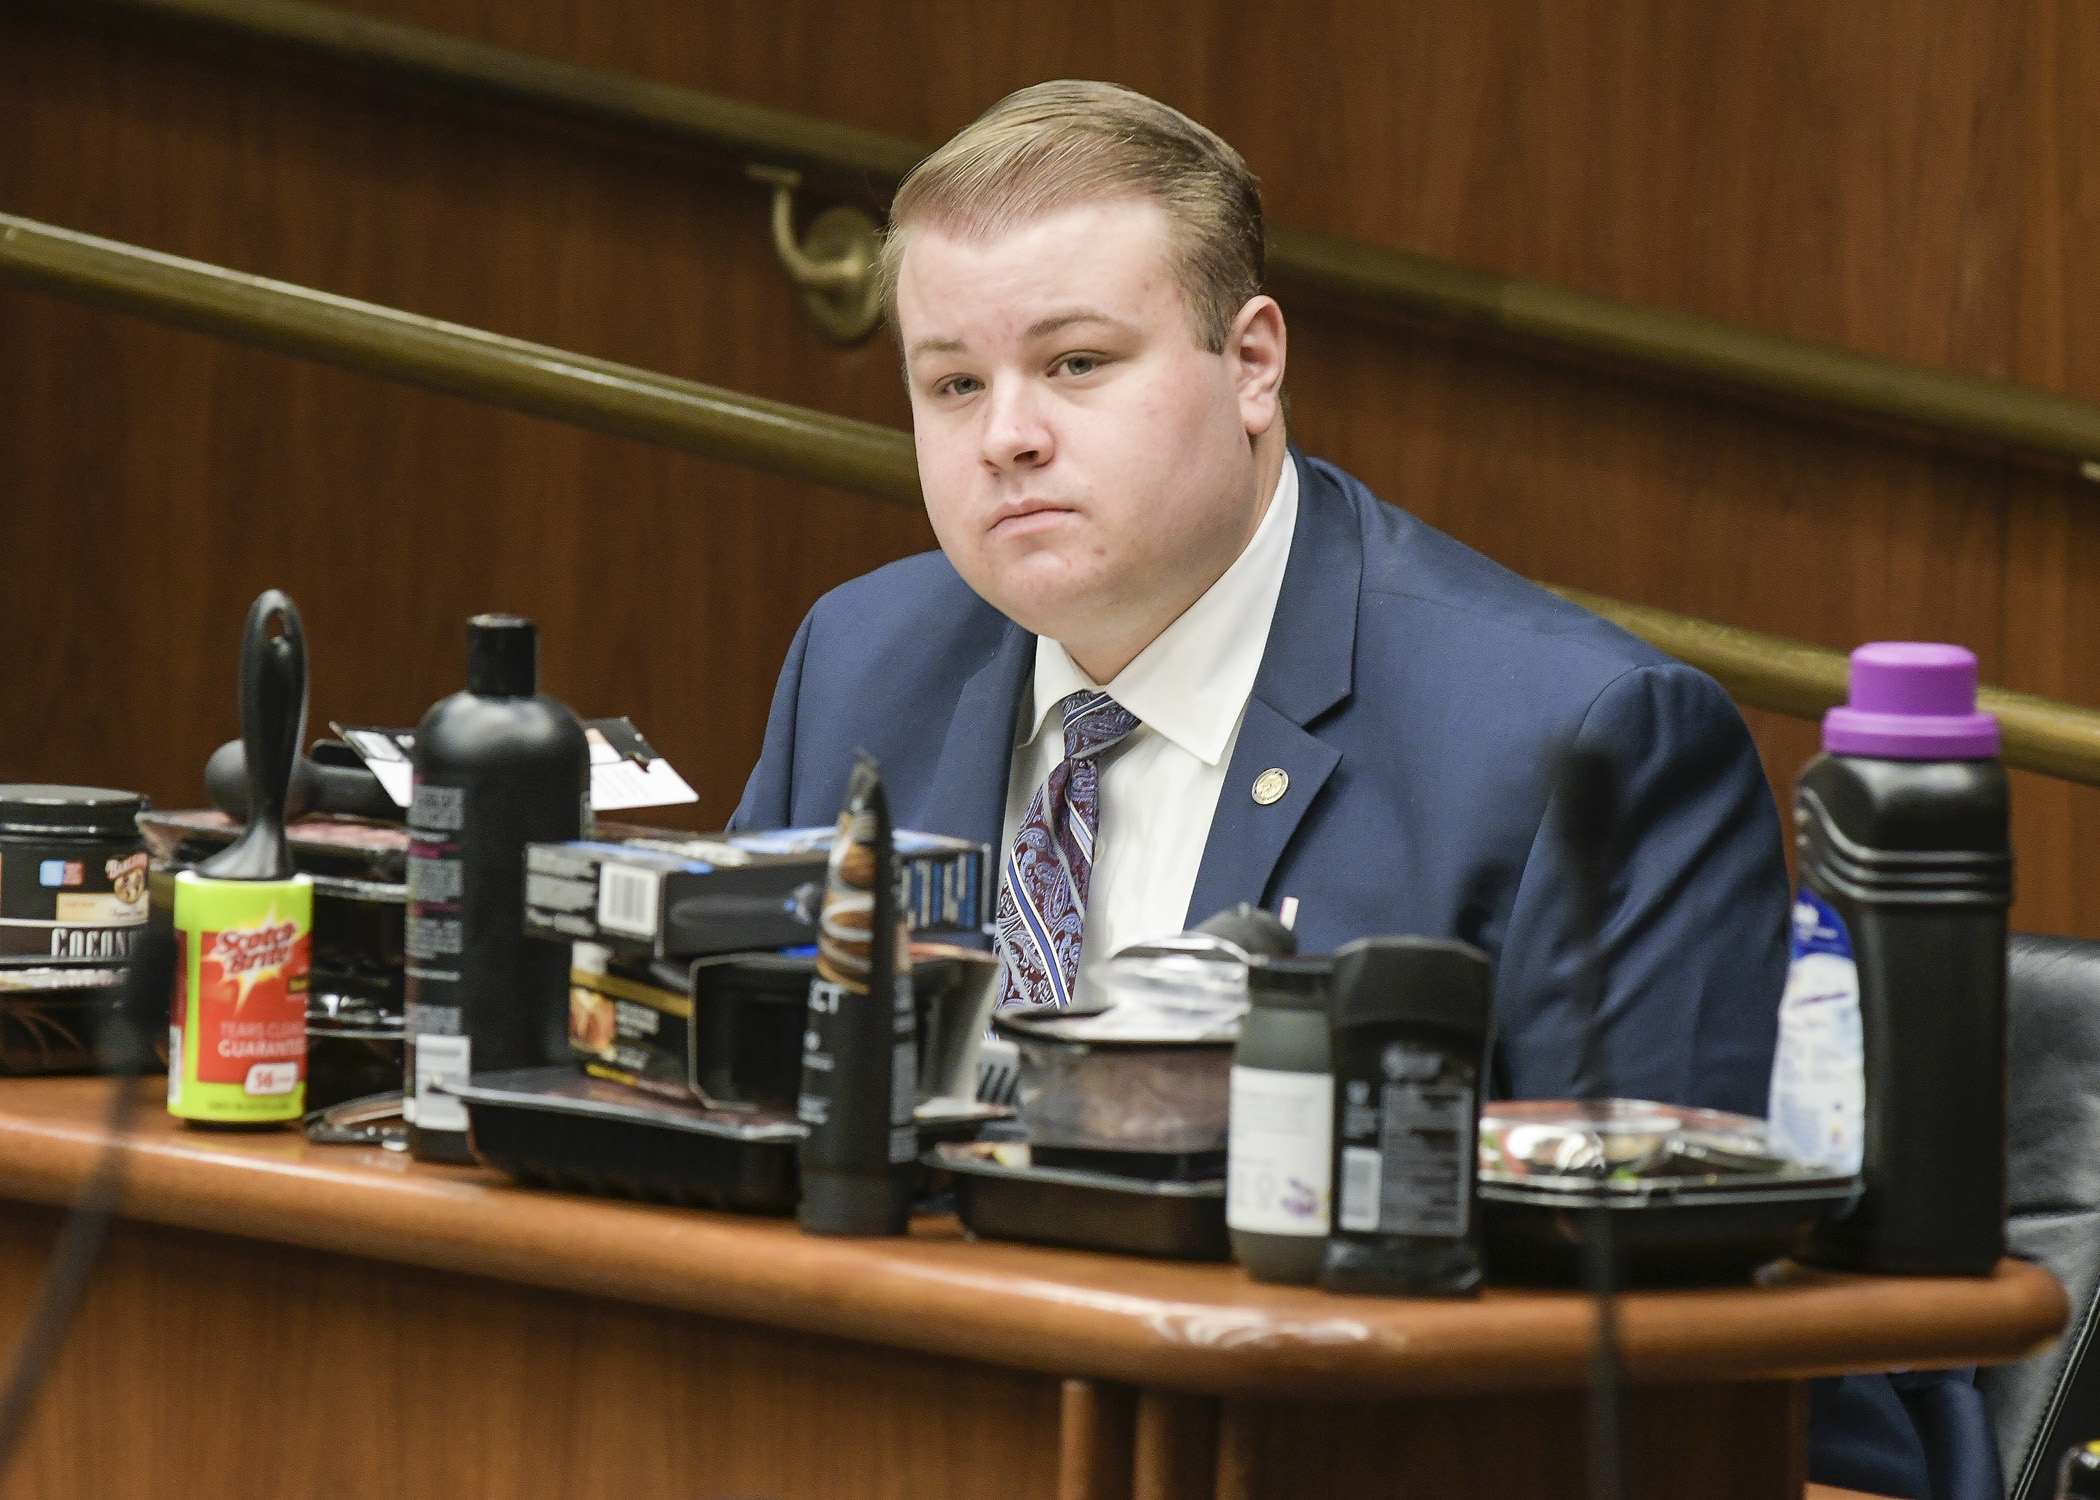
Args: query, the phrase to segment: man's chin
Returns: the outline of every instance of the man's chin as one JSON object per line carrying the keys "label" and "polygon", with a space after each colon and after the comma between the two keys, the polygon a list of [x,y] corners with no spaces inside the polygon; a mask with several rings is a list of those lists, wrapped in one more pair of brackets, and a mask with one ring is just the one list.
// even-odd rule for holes
{"label": "man's chin", "polygon": [[1092,606],[1093,591],[1015,587],[1009,582],[1006,587],[978,588],[979,593],[1005,616],[1034,634],[1064,641],[1085,633],[1085,622],[1097,613]]}

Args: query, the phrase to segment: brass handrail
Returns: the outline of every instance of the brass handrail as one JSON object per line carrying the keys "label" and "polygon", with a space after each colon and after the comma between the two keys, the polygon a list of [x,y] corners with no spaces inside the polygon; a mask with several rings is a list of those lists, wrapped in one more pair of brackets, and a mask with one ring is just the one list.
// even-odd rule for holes
{"label": "brass handrail", "polygon": [[0,214],[0,281],[391,380],[902,503],[917,503],[919,495],[912,439],[894,429],[772,401]]}
{"label": "brass handrail", "polygon": [[403,81],[723,154],[739,160],[791,167],[832,182],[850,176],[885,195],[926,152],[907,140],[647,80],[610,73],[329,7],[286,0],[4,0],[17,8],[75,17],[99,11],[191,25],[235,39],[286,48],[330,64],[383,74]]}
{"label": "brass handrail", "polygon": [[[903,504],[919,503],[914,450],[909,434],[262,278],[0,214],[0,281],[319,362]],[[1556,590],[1680,659],[1713,675],[1742,703],[1811,719],[1844,697],[1848,663],[1840,652],[1567,589]],[[2070,780],[2100,786],[2100,712],[2030,695],[1986,688],[1982,703],[2001,718],[2007,764]]]}
{"label": "brass handrail", "polygon": [[[1846,654],[1813,645],[1546,583],[1551,591],[1608,619],[1662,651],[1711,675],[1740,703],[1800,718],[1815,720],[1847,697],[1849,666]],[[2100,786],[2100,711],[2028,693],[1984,685],[1978,692],[1979,707],[1997,716],[2001,726],[2004,760],[2009,765],[2065,780]]]}
{"label": "brass handrail", "polygon": [[[2090,478],[2100,478],[2100,404],[1999,380],[1969,376],[1698,316],[1473,269],[1404,251],[1277,226],[1268,240],[1272,278],[1314,294],[1461,328],[1485,329],[1541,349],[1742,393],[1786,406],[2076,466]],[[768,165],[885,195],[928,149],[913,141],[291,0],[66,0],[68,15],[96,11],[179,22],[407,81]],[[51,9],[53,0],[0,0]]]}

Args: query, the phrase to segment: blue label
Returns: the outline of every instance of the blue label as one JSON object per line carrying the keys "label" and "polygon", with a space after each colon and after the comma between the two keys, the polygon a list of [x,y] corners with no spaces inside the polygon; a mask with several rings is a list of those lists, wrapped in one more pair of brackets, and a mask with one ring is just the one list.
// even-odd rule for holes
{"label": "blue label", "polygon": [[1790,948],[1790,959],[1797,960],[1805,955],[1819,953],[1850,960],[1855,957],[1846,925],[1839,913],[1818,895],[1804,886],[1797,895],[1791,914],[1792,938]]}
{"label": "blue label", "polygon": [[1863,1027],[1857,966],[1846,924],[1830,904],[1804,886],[1791,909],[1790,969],[1779,1007],[1778,1030],[1768,1104],[1768,1142],[1780,1154],[1849,1174],[1859,1171],[1863,1158],[1865,1093]]}
{"label": "blue label", "polygon": [[63,860],[44,860],[39,863],[39,883],[46,887],[60,887],[65,884],[66,866],[67,862]]}

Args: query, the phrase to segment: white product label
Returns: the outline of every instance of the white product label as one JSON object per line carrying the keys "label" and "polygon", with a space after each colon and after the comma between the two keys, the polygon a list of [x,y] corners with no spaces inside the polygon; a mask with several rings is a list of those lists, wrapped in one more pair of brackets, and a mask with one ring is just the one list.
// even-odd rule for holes
{"label": "white product label", "polygon": [[1379,1229],[1382,1170],[1381,1153],[1374,1149],[1348,1146],[1342,1153],[1342,1188],[1339,1218],[1339,1228],[1353,1232],[1375,1232]]}
{"label": "white product label", "polygon": [[1779,1029],[1768,1103],[1768,1140],[1774,1151],[1846,1174],[1859,1172],[1863,1156],[1865,1091],[1863,1034],[1858,973],[1847,929],[1840,915],[1812,891],[1803,889],[1793,906],[1790,968],[1779,1011]]}
{"label": "white product label", "polygon": [[1332,1159],[1333,1085],[1332,1075],[1234,1066],[1231,1070],[1227,1181],[1227,1223],[1233,1228],[1256,1233],[1321,1237],[1329,1232]]}
{"label": "white product label", "polygon": [[167,1075],[167,1104],[172,1107],[181,1102],[181,1082],[183,1070],[183,1031],[181,1026],[171,1024],[169,1031],[169,1065]]}
{"label": "white product label", "polygon": [[464,827],[464,792],[462,788],[417,783],[413,787],[408,821],[413,831],[427,835],[458,831]]}
{"label": "white product label", "polygon": [[415,1113],[412,1121],[418,1128],[436,1131],[462,1131],[468,1128],[468,1115],[465,1103],[452,1095],[434,1090],[433,1085],[466,1085],[471,1071],[471,1040],[468,1036],[425,1033],[415,1036]]}
{"label": "white product label", "polygon": [[654,937],[661,878],[659,872],[607,862],[601,869],[598,897],[598,923],[604,930],[646,938]]}
{"label": "white product label", "polygon": [[1382,1122],[1378,1155],[1382,1166],[1377,1227],[1383,1233],[1455,1237],[1466,1234],[1469,1220],[1469,1166],[1476,1160],[1473,1127],[1478,1114],[1471,1089],[1414,1082],[1387,1082],[1382,1091]]}

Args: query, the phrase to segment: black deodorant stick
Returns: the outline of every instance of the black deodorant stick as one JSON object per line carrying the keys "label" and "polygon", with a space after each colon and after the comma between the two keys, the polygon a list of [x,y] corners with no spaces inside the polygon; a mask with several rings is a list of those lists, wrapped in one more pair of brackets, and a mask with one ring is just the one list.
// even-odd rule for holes
{"label": "black deodorant stick", "polygon": [[1478,1112],[1490,1030],[1492,965],[1483,952],[1459,941],[1408,937],[1357,939],[1334,956],[1332,1000],[1335,1119],[1334,1220],[1318,1282],[1330,1291],[1381,1294],[1463,1294],[1477,1289],[1483,1273],[1475,1199]]}

